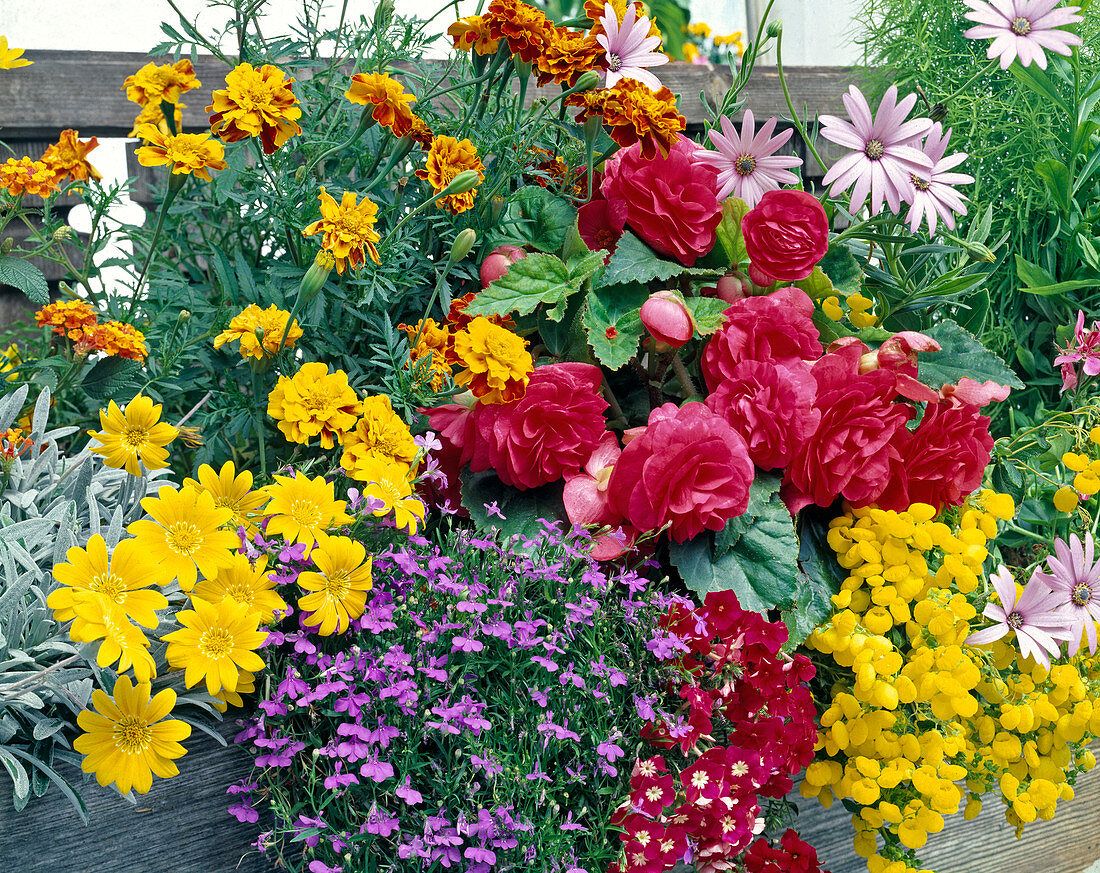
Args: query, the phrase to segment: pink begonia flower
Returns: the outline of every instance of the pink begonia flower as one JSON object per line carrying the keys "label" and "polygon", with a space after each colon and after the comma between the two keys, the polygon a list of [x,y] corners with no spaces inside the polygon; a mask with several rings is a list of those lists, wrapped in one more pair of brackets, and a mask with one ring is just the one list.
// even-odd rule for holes
{"label": "pink begonia flower", "polygon": [[567,516],[572,524],[580,526],[594,526],[618,528],[610,533],[598,535],[593,539],[590,553],[595,560],[603,561],[615,559],[633,546],[637,533],[611,506],[607,488],[612,470],[622,451],[615,435],[609,432],[604,434],[581,471],[566,473],[563,500]]}
{"label": "pink begonia flower", "polygon": [[830,115],[821,116],[821,136],[854,151],[835,162],[823,179],[823,184],[831,186],[830,193],[834,197],[852,187],[851,212],[858,212],[870,196],[871,215],[878,215],[884,202],[896,214],[911,187],[911,177],[928,178],[934,162],[919,146],[919,141],[933,125],[929,118],[921,118],[905,121],[918,98],[913,93],[898,102],[896,86],[891,86],[882,98],[876,116],[872,116],[867,100],[857,87],[852,85],[842,99],[852,122]]}
{"label": "pink begonia flower", "polygon": [[955,213],[966,215],[966,197],[952,186],[973,183],[975,178],[967,174],[948,172],[969,157],[966,153],[958,153],[944,157],[952,131],[948,129],[945,134],[938,121],[930,128],[923,145],[923,150],[933,163],[927,179],[910,173],[911,188],[906,198],[912,205],[907,217],[911,231],[915,233],[922,220],[926,220],[930,234],[935,233],[939,219],[950,229],[955,228]]}
{"label": "pink begonia flower", "polygon": [[1069,544],[1057,537],[1054,544],[1056,554],[1047,558],[1048,573],[1038,569],[1034,576],[1056,592],[1059,601],[1070,617],[1072,637],[1067,652],[1072,657],[1079,650],[1083,632],[1087,636],[1090,652],[1095,654],[1098,646],[1096,622],[1100,620],[1100,562],[1094,561],[1094,541],[1091,534],[1086,534],[1084,544],[1076,534],[1072,534]]}
{"label": "pink begonia flower", "polygon": [[774,154],[792,137],[793,128],[785,130],[773,137],[778,118],[771,118],[756,132],[753,112],[746,109],[740,134],[729,118],[723,115],[720,119],[721,131],[711,130],[708,135],[717,151],[701,149],[695,158],[718,169],[718,200],[724,200],[732,195],[745,201],[750,208],[756,205],[766,191],[779,189],[782,185],[796,183],[799,178],[788,170],[804,163],[800,157]]}
{"label": "pink begonia flower", "polygon": [[645,15],[637,15],[637,7],[634,3],[627,7],[621,25],[614,9],[610,4],[606,4],[600,21],[605,33],[597,35],[596,40],[605,50],[605,56],[608,68],[605,74],[604,88],[610,88],[622,78],[636,79],[655,91],[662,87],[660,80],[645,68],[669,63],[669,56],[652,50],[660,46],[660,37],[648,35],[652,23]]}
{"label": "pink begonia flower", "polygon": [[1082,369],[1087,376],[1095,376],[1100,374],[1100,322],[1094,322],[1092,327],[1088,331],[1084,331],[1085,313],[1079,310],[1074,337],[1072,344],[1068,343],[1064,349],[1056,347],[1062,353],[1054,359],[1054,365],[1060,365],[1063,384],[1061,393],[1076,387],[1078,383],[1078,377],[1074,364],[1084,361]]}
{"label": "pink begonia flower", "polygon": [[989,644],[1014,631],[1021,654],[1030,657],[1050,670],[1050,656],[1059,656],[1061,641],[1071,641],[1072,635],[1067,626],[1073,621],[1061,607],[1061,595],[1051,590],[1043,580],[1034,574],[1018,599],[1014,578],[1003,564],[990,578],[1001,604],[989,602],[983,611],[983,615],[997,623],[972,634],[965,640],[965,644],[974,646]]}
{"label": "pink begonia flower", "polygon": [[955,384],[946,384],[940,387],[939,395],[942,399],[955,405],[971,405],[981,408],[992,402],[1005,400],[1011,392],[1010,386],[1000,384],[992,380],[987,380],[980,383],[967,377],[963,377]]}
{"label": "pink begonia flower", "polygon": [[962,34],[969,39],[993,39],[986,54],[989,59],[999,56],[1001,69],[1007,69],[1017,58],[1025,68],[1034,62],[1042,69],[1046,69],[1047,63],[1044,48],[1065,56],[1071,55],[1071,46],[1082,45],[1082,37],[1059,28],[1082,21],[1078,5],[1056,8],[1061,0],[964,0],[971,10],[963,17],[978,24]]}

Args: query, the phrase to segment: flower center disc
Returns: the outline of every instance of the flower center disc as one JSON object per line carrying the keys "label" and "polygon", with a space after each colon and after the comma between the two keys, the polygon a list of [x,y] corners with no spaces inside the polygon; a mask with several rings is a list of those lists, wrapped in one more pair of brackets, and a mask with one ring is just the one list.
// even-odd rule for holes
{"label": "flower center disc", "polygon": [[191,524],[185,522],[174,525],[168,532],[167,541],[170,547],[178,553],[189,556],[202,544],[202,535],[200,530]]}
{"label": "flower center disc", "polygon": [[910,174],[911,181],[917,191],[927,191],[931,185],[931,181],[920,178],[914,174]]}
{"label": "flower center disc", "polygon": [[90,583],[89,588],[94,591],[103,595],[109,599],[117,603],[121,603],[126,590],[122,579],[109,573],[95,576]]}
{"label": "flower center disc", "polygon": [[614,72],[619,70],[622,68],[623,64],[621,57],[617,54],[610,54],[608,57],[608,66],[609,70]]}
{"label": "flower center disc", "polygon": [[748,176],[757,168],[757,159],[751,155],[742,155],[737,158],[733,164],[734,169],[737,174],[741,176]]}
{"label": "flower center disc", "polygon": [[1013,19],[1011,26],[1011,31],[1016,35],[1021,37],[1026,36],[1032,31],[1032,23],[1026,18],[1021,16]]}
{"label": "flower center disc", "polygon": [[1071,600],[1074,605],[1079,607],[1087,605],[1092,600],[1092,590],[1086,583],[1080,582],[1072,589]]}
{"label": "flower center disc", "polygon": [[885,153],[885,147],[883,142],[878,139],[871,139],[866,143],[864,151],[866,157],[876,161],[881,159]]}
{"label": "flower center disc", "polygon": [[315,527],[321,522],[321,513],[318,506],[313,502],[306,500],[297,500],[291,506],[291,510],[290,514],[294,521],[304,527]]}
{"label": "flower center disc", "polygon": [[148,430],[140,426],[132,425],[124,428],[121,434],[121,442],[128,448],[132,450],[137,450],[146,442],[148,435]]}
{"label": "flower center disc", "polygon": [[339,601],[344,599],[347,595],[349,590],[349,572],[345,569],[337,569],[332,571],[331,575],[326,576],[326,591],[331,599]]}
{"label": "flower center disc", "polygon": [[1014,629],[1018,629],[1024,625],[1024,617],[1019,613],[1014,611],[1007,616],[1007,624]]}
{"label": "flower center disc", "polygon": [[201,635],[198,646],[199,652],[211,658],[220,658],[228,655],[232,647],[232,640],[228,631],[222,628],[215,628],[206,631]]}
{"label": "flower center disc", "polygon": [[140,754],[148,745],[152,738],[152,732],[150,727],[144,719],[134,715],[123,715],[122,719],[116,723],[114,731],[115,745],[127,754]]}

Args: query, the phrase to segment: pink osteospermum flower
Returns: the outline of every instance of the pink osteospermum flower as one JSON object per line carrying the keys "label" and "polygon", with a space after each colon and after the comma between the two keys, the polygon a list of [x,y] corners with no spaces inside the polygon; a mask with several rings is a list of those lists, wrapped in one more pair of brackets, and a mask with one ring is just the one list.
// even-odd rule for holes
{"label": "pink osteospermum flower", "polygon": [[1001,69],[1007,69],[1016,58],[1025,67],[1034,62],[1042,69],[1046,69],[1047,63],[1044,49],[1066,56],[1071,55],[1071,46],[1082,45],[1082,37],[1060,28],[1083,21],[1077,6],[1057,7],[1060,0],[964,0],[971,9],[964,18],[978,23],[964,32],[964,36],[971,39],[993,39],[986,54],[989,59],[999,56]]}
{"label": "pink osteospermum flower", "polygon": [[660,46],[660,37],[649,36],[650,20],[644,15],[638,16],[634,3],[627,8],[621,25],[614,8],[606,3],[604,15],[599,19],[605,33],[597,35],[596,40],[605,50],[605,57],[608,67],[605,76],[605,87],[610,88],[622,78],[631,78],[640,81],[654,91],[661,88],[661,81],[645,68],[668,64],[669,56],[651,50]]}
{"label": "pink osteospermum flower", "polygon": [[1014,630],[1021,655],[1033,657],[1036,662],[1050,669],[1050,656],[1059,656],[1061,643],[1070,639],[1071,633],[1068,628],[1071,618],[1061,609],[1061,596],[1033,575],[1018,599],[1014,579],[1006,567],[1002,566],[990,578],[1001,604],[989,602],[982,614],[997,623],[974,633],[965,640],[966,645],[983,645],[996,641]]}
{"label": "pink osteospermum flower", "polygon": [[1078,380],[1075,365],[1083,361],[1082,371],[1088,376],[1100,375],[1100,322],[1094,322],[1092,328],[1086,331],[1084,327],[1085,317],[1084,312],[1079,310],[1073,341],[1064,348],[1055,347],[1061,354],[1054,358],[1054,364],[1060,366],[1063,383],[1061,393],[1076,387]]}
{"label": "pink osteospermum flower", "polygon": [[751,110],[746,110],[740,135],[730,119],[723,115],[720,119],[722,134],[715,130],[709,131],[709,137],[717,151],[699,149],[696,160],[714,167],[718,170],[718,200],[724,200],[732,195],[745,201],[751,209],[757,204],[765,192],[778,189],[784,184],[796,183],[799,179],[788,169],[802,165],[802,159],[795,156],[774,155],[776,151],[790,139],[794,129],[788,129],[772,137],[778,120],[774,117],[765,122],[759,131],[755,131],[755,119]]}
{"label": "pink osteospermum flower", "polygon": [[895,214],[911,187],[911,175],[927,180],[934,162],[917,145],[933,124],[927,117],[905,121],[916,101],[916,94],[909,95],[898,102],[896,86],[891,86],[883,97],[876,114],[872,116],[867,100],[857,87],[852,85],[842,99],[851,121],[828,115],[821,117],[821,136],[854,151],[835,162],[823,179],[824,185],[831,185],[830,194],[835,196],[852,187],[851,212],[858,212],[870,194],[871,215],[880,213],[884,201]]}
{"label": "pink osteospermum flower", "polygon": [[958,153],[944,157],[952,131],[943,132],[942,126],[938,123],[933,124],[925,139],[923,150],[934,163],[926,179],[910,173],[911,189],[905,199],[913,205],[907,217],[911,229],[914,233],[923,219],[927,219],[929,233],[934,233],[939,219],[950,229],[955,228],[955,213],[966,215],[966,197],[952,186],[973,183],[975,178],[967,174],[949,172],[969,156],[965,153]]}
{"label": "pink osteospermum flower", "polygon": [[1068,544],[1060,538],[1055,539],[1055,555],[1047,558],[1048,573],[1038,569],[1034,576],[1058,594],[1059,601],[1071,618],[1072,635],[1068,653],[1071,657],[1079,650],[1083,633],[1087,637],[1091,654],[1095,654],[1098,644],[1096,622],[1100,620],[1100,562],[1094,561],[1094,541],[1091,534],[1087,534],[1084,543],[1073,533]]}

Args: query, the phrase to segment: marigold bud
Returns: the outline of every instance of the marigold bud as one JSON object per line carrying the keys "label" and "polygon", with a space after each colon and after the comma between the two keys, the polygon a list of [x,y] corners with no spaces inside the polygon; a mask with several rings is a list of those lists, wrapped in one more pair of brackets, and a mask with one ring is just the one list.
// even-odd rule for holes
{"label": "marigold bud", "polygon": [[331,252],[322,250],[317,253],[314,262],[301,281],[299,294],[303,302],[310,302],[323,287],[335,265],[335,259]]}
{"label": "marigold bud", "polygon": [[477,233],[471,228],[466,228],[458,234],[452,246],[450,259],[456,262],[463,259],[471,251],[477,240]]}
{"label": "marigold bud", "polygon": [[62,225],[53,231],[53,239],[56,241],[62,241],[70,238],[73,231],[72,227],[67,225]]}
{"label": "marigold bud", "polygon": [[178,320],[180,323],[184,323],[190,320],[192,313],[186,309],[181,309],[178,315]]}
{"label": "marigold bud", "polygon": [[593,70],[588,70],[580,76],[575,84],[570,90],[572,92],[580,92],[590,90],[597,87],[600,83],[600,78],[598,73]]}
{"label": "marigold bud", "polygon": [[778,38],[782,33],[783,29],[782,20],[775,20],[768,23],[765,33],[768,38]]}
{"label": "marigold bud", "polygon": [[473,170],[466,170],[456,175],[446,188],[434,195],[433,199],[442,199],[449,195],[466,193],[477,187],[481,180],[477,171]]}
{"label": "marigold bud", "polygon": [[9,254],[12,250],[14,246],[14,239],[10,237],[0,242],[0,254],[5,255]]}

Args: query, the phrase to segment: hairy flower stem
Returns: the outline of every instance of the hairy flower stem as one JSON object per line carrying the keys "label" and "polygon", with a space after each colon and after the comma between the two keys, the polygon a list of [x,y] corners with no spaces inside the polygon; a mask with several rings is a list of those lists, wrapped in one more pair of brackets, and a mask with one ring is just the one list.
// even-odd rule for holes
{"label": "hairy flower stem", "polygon": [[699,394],[680,356],[678,351],[674,351],[670,357],[671,366],[683,391],[685,392],[685,399]]}
{"label": "hairy flower stem", "polygon": [[178,192],[182,187],[187,177],[182,174],[172,173],[169,177],[167,191],[160,210],[146,258],[126,311],[127,321],[132,316],[156,252],[156,246],[163,228],[168,211]]}
{"label": "hairy flower stem", "polygon": [[794,107],[784,72],[782,60],[782,44],[783,34],[780,30],[776,44],[776,64],[778,76],[780,81],[786,104],[791,115],[792,121],[814,159],[822,171],[827,170],[827,165],[820,155]]}

